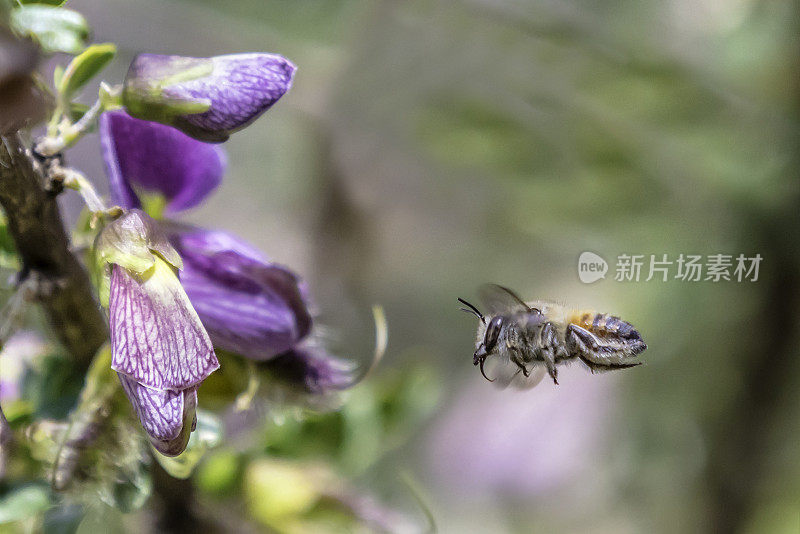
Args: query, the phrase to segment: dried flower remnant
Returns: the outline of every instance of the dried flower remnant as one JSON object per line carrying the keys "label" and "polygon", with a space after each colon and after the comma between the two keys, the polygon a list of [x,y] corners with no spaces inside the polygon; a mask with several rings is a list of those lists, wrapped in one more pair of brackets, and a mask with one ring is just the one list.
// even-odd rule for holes
{"label": "dried flower remnant", "polygon": [[132,210],[108,226],[98,237],[96,251],[101,261],[109,265],[110,273],[108,302],[112,352],[112,368],[119,374],[123,387],[154,447],[165,455],[177,455],[184,450],[195,422],[196,390],[200,383],[219,366],[209,338],[180,283],[176,271],[181,265],[180,258],[155,225],[154,221],[138,210]]}
{"label": "dried flower remnant", "polygon": [[140,54],[132,62],[124,82],[123,103],[130,114],[139,118],[171,125],[197,139],[210,142],[223,142],[230,134],[247,126],[273,105],[290,89],[296,68],[290,61],[280,55],[261,53],[249,53],[217,56],[208,58],[196,58],[170,55]]}

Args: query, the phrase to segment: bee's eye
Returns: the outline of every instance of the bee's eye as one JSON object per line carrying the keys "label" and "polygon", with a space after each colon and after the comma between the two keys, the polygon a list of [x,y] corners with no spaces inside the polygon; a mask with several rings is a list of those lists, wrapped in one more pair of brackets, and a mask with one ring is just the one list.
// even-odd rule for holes
{"label": "bee's eye", "polygon": [[503,316],[497,316],[492,319],[487,327],[484,339],[484,345],[487,352],[492,350],[492,349],[496,344],[498,340],[503,321]]}

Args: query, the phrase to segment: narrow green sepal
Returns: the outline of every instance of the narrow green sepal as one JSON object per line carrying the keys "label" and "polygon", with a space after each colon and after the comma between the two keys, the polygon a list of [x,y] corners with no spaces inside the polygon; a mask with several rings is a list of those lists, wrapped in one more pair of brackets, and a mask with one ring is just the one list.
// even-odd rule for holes
{"label": "narrow green sepal", "polygon": [[208,58],[194,58],[178,56],[159,56],[159,61],[139,62],[134,59],[126,76],[122,94],[122,101],[129,114],[137,118],[169,124],[177,117],[206,112],[211,106],[210,100],[201,98],[178,97],[166,91],[170,86],[202,78],[211,74],[214,69],[213,61]]}

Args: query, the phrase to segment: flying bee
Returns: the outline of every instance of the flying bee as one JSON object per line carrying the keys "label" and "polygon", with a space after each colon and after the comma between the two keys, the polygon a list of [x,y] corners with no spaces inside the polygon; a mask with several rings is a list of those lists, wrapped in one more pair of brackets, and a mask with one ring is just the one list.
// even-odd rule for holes
{"label": "flying bee", "polygon": [[637,356],[647,348],[638,331],[629,323],[615,316],[590,310],[573,309],[548,301],[525,302],[512,291],[499,285],[486,285],[481,290],[481,300],[490,312],[486,316],[475,306],[462,299],[458,299],[466,308],[461,309],[477,316],[479,320],[473,363],[487,380],[496,381],[487,377],[484,366],[491,355],[502,377],[500,383],[507,385],[513,382],[520,387],[533,387],[544,375],[545,370],[557,385],[557,366],[578,359],[593,372],[607,371],[632,367],[642,363]]}

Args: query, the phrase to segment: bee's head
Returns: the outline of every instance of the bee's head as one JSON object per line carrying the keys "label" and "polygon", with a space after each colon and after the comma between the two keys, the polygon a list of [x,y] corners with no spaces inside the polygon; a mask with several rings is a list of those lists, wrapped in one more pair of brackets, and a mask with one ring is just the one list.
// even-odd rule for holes
{"label": "bee's head", "polygon": [[462,311],[473,314],[479,318],[481,323],[478,329],[478,338],[476,344],[476,349],[474,353],[473,360],[474,365],[480,365],[480,369],[483,376],[490,381],[494,381],[486,377],[484,370],[484,363],[486,358],[497,343],[502,325],[502,317],[498,316],[491,319],[488,325],[484,316],[477,307],[460,298],[457,300],[467,308],[461,308]]}
{"label": "bee's head", "polygon": [[480,367],[481,374],[489,381],[494,381],[487,377],[484,371],[484,365],[487,357],[492,354],[498,343],[504,324],[506,317],[498,315],[494,317],[488,322],[483,329],[482,337],[479,330],[479,336],[476,342],[476,349],[473,356],[473,364]]}
{"label": "bee's head", "polygon": [[474,357],[474,365],[478,365],[479,361],[479,358],[484,358],[492,353],[498,341],[506,317],[499,315],[492,318],[485,327],[482,338],[478,340]]}

